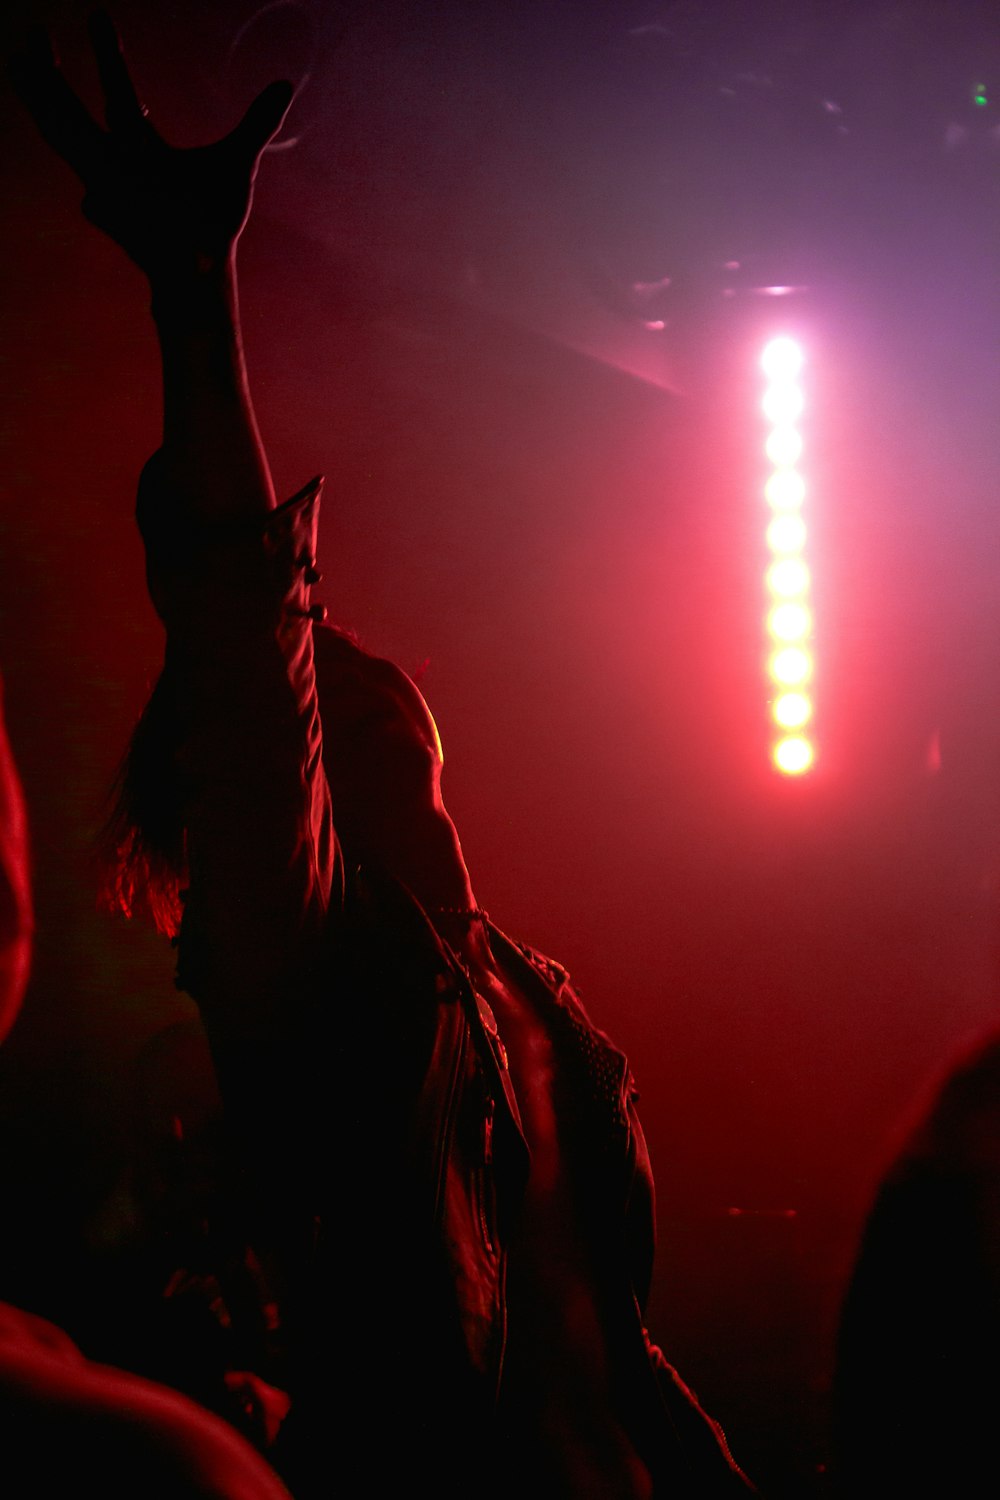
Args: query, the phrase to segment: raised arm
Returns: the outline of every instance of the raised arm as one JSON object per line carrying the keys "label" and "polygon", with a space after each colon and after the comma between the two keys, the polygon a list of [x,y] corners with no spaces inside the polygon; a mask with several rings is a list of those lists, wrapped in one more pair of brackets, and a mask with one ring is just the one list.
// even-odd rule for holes
{"label": "raised arm", "polygon": [[291,85],[278,81],[262,91],[230,134],[210,146],[191,149],[172,148],[152,125],[129,76],[115,27],[105,14],[91,20],[91,36],[105,98],[106,129],[96,123],[62,75],[45,32],[38,28],[12,66],[14,84],[46,140],[83,181],[85,216],[121,246],[149,280],[163,363],[164,427],[160,463],[165,492],[185,502],[199,519],[215,520],[264,511],[274,506],[274,494],[251,405],[240,336],[235,261],[237,241],[248,217],[258,164],[265,146],[279,128],[292,98]]}
{"label": "raised arm", "polygon": [[94,121],[63,77],[43,31],[14,63],[15,84],[44,136],[85,184],[84,211],[147,275],[162,353],[164,380],[164,437],[140,484],[139,521],[146,541],[151,597],[167,628],[166,666],[133,746],[131,764],[141,809],[132,831],[135,840],[162,838],[173,875],[190,884],[181,935],[180,979],[200,1003],[219,1055],[276,1025],[287,995],[301,989],[339,871],[320,756],[310,613],[318,484],[278,509],[254,419],[239,336],[235,249],[249,212],[258,161],[291,101],[290,85],[270,84],[226,137],[207,148],[180,149],[169,146],[148,119],[128,73],[113,23],[98,15],[90,29],[106,103],[106,129]]}

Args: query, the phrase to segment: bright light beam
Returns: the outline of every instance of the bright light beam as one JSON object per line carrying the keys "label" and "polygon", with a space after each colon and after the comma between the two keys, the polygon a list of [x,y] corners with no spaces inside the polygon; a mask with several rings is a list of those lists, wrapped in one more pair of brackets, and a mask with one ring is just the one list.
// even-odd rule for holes
{"label": "bright light beam", "polygon": [[808,533],[801,512],[806,493],[805,481],[797,469],[805,447],[798,424],[806,408],[806,394],[798,380],[805,367],[804,350],[794,339],[784,336],[769,339],[760,356],[760,366],[768,382],[761,399],[761,410],[769,426],[763,448],[772,469],[763,489],[770,514],[765,539],[773,558],[766,571],[765,584],[769,599],[765,628],[771,644],[767,668],[770,684],[770,717],[779,735],[771,745],[772,764],[784,776],[799,776],[811,770],[815,757],[814,745],[802,732],[813,719],[814,706],[808,688],[815,664],[809,645],[812,633],[812,614],[809,604],[810,571],[803,556]]}

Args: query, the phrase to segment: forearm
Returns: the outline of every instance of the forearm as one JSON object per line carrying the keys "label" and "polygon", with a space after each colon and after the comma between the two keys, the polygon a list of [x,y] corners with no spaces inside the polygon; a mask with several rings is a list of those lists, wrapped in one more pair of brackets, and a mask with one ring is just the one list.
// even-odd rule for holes
{"label": "forearm", "polygon": [[224,261],[195,269],[184,266],[168,272],[159,272],[151,281],[152,309],[161,351],[163,390],[163,441],[160,460],[166,491],[183,503],[191,519],[209,523],[261,514],[275,508],[274,488],[253,411],[242,344],[234,250]]}
{"label": "forearm", "polygon": [[272,1029],[287,993],[303,990],[339,871],[321,762],[310,619],[319,481],[278,509],[252,412],[240,336],[233,256],[199,272],[180,267],[150,278],[163,362],[164,430],[162,447],[142,477],[138,507],[152,598],[168,629],[167,665],[176,695],[180,737],[177,756],[187,788],[184,813],[189,893],[182,930],[179,978],[203,1007],[217,1051],[234,1038]]}

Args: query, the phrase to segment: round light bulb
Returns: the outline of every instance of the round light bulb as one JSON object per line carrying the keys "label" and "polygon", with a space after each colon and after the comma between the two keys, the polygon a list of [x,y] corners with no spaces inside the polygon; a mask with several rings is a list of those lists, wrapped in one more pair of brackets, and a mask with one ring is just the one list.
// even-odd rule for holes
{"label": "round light bulb", "polygon": [[792,469],[783,469],[771,475],[765,486],[765,497],[769,505],[776,510],[788,510],[797,509],[801,506],[805,496],[805,484],[802,476]]}
{"label": "round light bulb", "polygon": [[804,362],[804,353],[800,345],[793,339],[782,336],[770,340],[761,353],[761,366],[765,374],[773,380],[794,378],[802,369]]}
{"label": "round light bulb", "polygon": [[811,701],[804,693],[796,692],[784,693],[774,701],[772,711],[772,716],[776,724],[785,729],[801,729],[810,719],[813,711]]}
{"label": "round light bulb", "polygon": [[762,401],[762,409],[764,416],[774,425],[788,425],[794,423],[802,413],[804,406],[804,398],[801,388],[789,382],[776,382],[767,389]]}
{"label": "round light bulb", "polygon": [[804,640],[809,634],[811,623],[810,611],[799,603],[784,603],[773,609],[768,616],[768,630],[776,640],[790,643]]}
{"label": "round light bulb", "polygon": [[783,514],[772,520],[767,529],[766,538],[769,549],[775,553],[787,554],[800,552],[805,545],[806,535],[806,528],[800,517],[795,514]]}
{"label": "round light bulb", "polygon": [[768,666],[769,673],[773,681],[783,687],[797,687],[806,683],[812,675],[812,658],[809,652],[798,646],[789,646],[776,651],[770,659]]}
{"label": "round light bulb", "polygon": [[774,762],[778,770],[787,775],[798,775],[808,771],[814,760],[813,748],[809,741],[800,736],[789,736],[778,742],[774,747],[773,756]]}
{"label": "round light bulb", "polygon": [[810,579],[809,570],[803,561],[796,557],[786,557],[773,564],[768,571],[766,581],[770,592],[781,598],[799,598],[808,592]]}
{"label": "round light bulb", "polygon": [[768,437],[765,446],[767,456],[771,463],[780,468],[790,467],[798,461],[802,453],[803,443],[800,433],[792,426],[783,425],[775,427]]}

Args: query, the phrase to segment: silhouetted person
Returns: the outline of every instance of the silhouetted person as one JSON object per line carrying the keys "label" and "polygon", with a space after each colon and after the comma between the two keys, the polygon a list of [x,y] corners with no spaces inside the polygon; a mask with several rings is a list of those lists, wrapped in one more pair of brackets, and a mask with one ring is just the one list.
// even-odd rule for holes
{"label": "silhouetted person", "polygon": [[866,1226],[843,1315],[835,1393],[835,1471],[844,1500],[872,1500],[889,1495],[989,1496],[1000,1488],[997,1437],[1000,1415],[1000,1036],[995,1034],[982,1041],[953,1068],[924,1109],[880,1187]]}
{"label": "silhouetted person", "polygon": [[164,368],[164,442],[144,472],[138,504],[152,598],[167,630],[165,667],[134,745],[125,787],[124,895],[142,887],[162,915],[182,895],[178,979],[202,1009],[229,1118],[240,1133],[256,1191],[254,1236],[275,1276],[287,1347],[291,1409],[274,1456],[298,1494],[597,1497],[607,1500],[723,1496],[747,1489],[720,1436],[646,1334],[641,1318],[653,1257],[652,1183],[627,1060],[588,1020],[560,966],[502,935],[480,907],[441,788],[442,753],[436,725],[416,685],[396,666],[313,621],[318,480],[278,507],[248,398],[237,311],[235,254],[259,157],[290,104],[290,87],[271,84],[225,140],[192,152],[166,146],[140,106],[110,26],[98,22],[93,37],[107,103],[107,131],[94,124],[39,44],[22,71],[21,89],[47,138],[84,181],[86,216],[116,240],[148,276]]}

